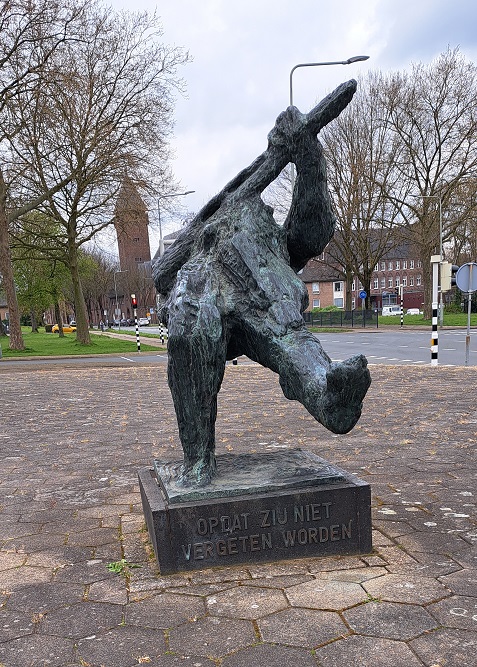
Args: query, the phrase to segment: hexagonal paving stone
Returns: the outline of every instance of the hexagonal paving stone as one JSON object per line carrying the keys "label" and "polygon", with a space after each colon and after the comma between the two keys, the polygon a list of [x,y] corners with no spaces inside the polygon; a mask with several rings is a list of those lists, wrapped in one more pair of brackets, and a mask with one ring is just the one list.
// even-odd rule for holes
{"label": "hexagonal paving stone", "polygon": [[216,617],[207,617],[196,622],[186,624],[171,630],[169,642],[171,651],[183,654],[188,654],[192,646],[195,655],[207,657],[219,658],[239,649],[249,646],[257,641],[253,626],[251,621],[240,620]]}
{"label": "hexagonal paving stone", "polygon": [[32,620],[32,614],[25,614],[20,612],[0,610],[0,642],[6,641],[30,634],[34,633],[35,626]]}
{"label": "hexagonal paving stone", "polygon": [[380,602],[381,603],[372,602],[346,611],[343,615],[355,633],[405,641],[418,636],[423,632],[437,627],[436,621],[421,607],[412,605]]}
{"label": "hexagonal paving stone", "polygon": [[50,581],[53,575],[52,570],[40,568],[35,568],[27,566],[22,566],[18,568],[5,570],[0,573],[0,590],[11,591],[24,587],[26,583],[32,584]]}
{"label": "hexagonal paving stone", "polygon": [[401,642],[354,635],[337,641],[316,650],[316,657],[320,667],[335,667],[339,665],[350,667],[422,667],[421,663],[415,656],[405,643]]}
{"label": "hexagonal paving stone", "polygon": [[123,577],[117,577],[114,579],[109,579],[91,584],[88,591],[88,601],[105,602],[116,604],[126,604],[128,601],[126,582]]}
{"label": "hexagonal paving stone", "polygon": [[140,664],[139,657],[148,666],[155,664],[154,660],[165,653],[166,649],[165,641],[163,632],[151,629],[139,628],[132,626],[121,626],[108,632],[78,641],[77,655],[84,665],[101,665],[105,667],[131,667],[131,665]]}
{"label": "hexagonal paving stone", "polygon": [[72,638],[81,638],[107,630],[119,625],[122,620],[122,606],[103,603],[83,602],[50,612],[42,621],[40,628],[42,634],[47,634]]}
{"label": "hexagonal paving stone", "polygon": [[448,627],[458,628],[477,631],[477,597],[452,596],[451,597],[432,605],[428,607],[429,612],[436,618],[440,625]]}
{"label": "hexagonal paving stone", "polygon": [[164,593],[130,604],[126,609],[126,622],[129,624],[146,627],[166,629],[205,615],[205,610],[204,601],[199,598],[191,596]]}
{"label": "hexagonal paving stone", "polygon": [[450,594],[444,586],[434,579],[413,575],[407,576],[395,574],[389,574],[379,578],[361,584],[372,597],[387,601],[394,602],[414,603],[419,604],[436,601]]}
{"label": "hexagonal paving stone", "polygon": [[367,595],[362,586],[356,583],[332,580],[315,580],[306,583],[291,587],[286,590],[286,594],[292,606],[326,610],[339,610],[347,608],[364,601],[367,599]]}
{"label": "hexagonal paving stone", "polygon": [[362,583],[365,581],[389,574],[388,573],[387,569],[383,567],[365,567],[360,568],[330,572],[322,572],[315,575],[316,580],[328,580],[343,581],[357,583]]}
{"label": "hexagonal paving stone", "polygon": [[14,552],[0,552],[0,571],[7,570],[12,568],[16,568],[22,565],[26,561],[27,555]]}
{"label": "hexagonal paving stone", "polygon": [[249,667],[257,665],[263,665],[267,667],[287,667],[291,666],[302,667],[316,667],[316,662],[309,651],[302,649],[284,647],[262,644],[245,649],[225,658],[222,663],[222,667]]}
{"label": "hexagonal paving stone", "polygon": [[62,638],[43,635],[30,635],[12,641],[0,644],[0,664],[4,664],[7,667],[28,667],[32,665],[37,666],[60,667],[73,661],[73,642]]}
{"label": "hexagonal paving stone", "polygon": [[282,592],[278,590],[270,589],[264,589],[248,586],[239,586],[222,592],[207,598],[207,606],[210,613],[215,616],[227,616],[235,618],[256,619],[273,612],[288,607],[287,602]]}
{"label": "hexagonal paving stone", "polygon": [[80,584],[56,583],[42,583],[19,588],[12,593],[9,599],[8,608],[29,611],[33,614],[44,613],[72,603],[81,601],[84,593],[84,587]]}
{"label": "hexagonal paving stone", "polygon": [[437,665],[444,667],[475,667],[477,664],[476,653],[477,655],[477,638],[475,634],[464,630],[444,629],[440,629],[413,640],[410,645],[415,652],[423,661],[426,667]]}
{"label": "hexagonal paving stone", "polygon": [[158,658],[158,659],[146,664],[145,667],[215,667],[217,663],[209,659],[202,657],[198,657],[190,655],[184,656],[176,656],[167,654]]}
{"label": "hexagonal paving stone", "polygon": [[441,576],[439,580],[456,594],[467,596],[477,596],[477,570],[465,569],[445,576]]}
{"label": "hexagonal paving stone", "polygon": [[269,642],[307,648],[313,648],[344,635],[349,632],[337,613],[297,608],[292,608],[273,614],[259,620],[258,624],[263,640]]}

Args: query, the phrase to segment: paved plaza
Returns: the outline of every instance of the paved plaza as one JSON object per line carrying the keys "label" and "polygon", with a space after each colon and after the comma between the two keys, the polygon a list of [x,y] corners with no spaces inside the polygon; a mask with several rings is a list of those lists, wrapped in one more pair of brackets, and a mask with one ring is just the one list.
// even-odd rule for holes
{"label": "paved plaza", "polygon": [[164,365],[115,364],[105,360],[93,368],[33,366],[0,367],[2,417],[0,444],[0,667],[215,667],[337,667],[477,667],[477,525],[476,520],[477,368],[371,366],[373,380],[359,425],[348,435],[335,436],[316,423],[300,404],[285,400],[275,375],[255,364],[228,365],[218,405],[217,453],[240,453],[302,447],[357,475],[372,486],[374,552],[365,556],[317,558],[201,570],[164,576],[157,571],[145,529],[136,472],[156,458],[169,462],[182,456]]}

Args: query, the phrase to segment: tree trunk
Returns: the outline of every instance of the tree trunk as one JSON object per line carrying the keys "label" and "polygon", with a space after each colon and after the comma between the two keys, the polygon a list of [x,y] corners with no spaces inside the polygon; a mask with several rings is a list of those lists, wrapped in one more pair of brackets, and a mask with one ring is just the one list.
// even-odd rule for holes
{"label": "tree trunk", "polygon": [[72,280],[74,297],[76,324],[77,329],[76,334],[77,341],[85,345],[91,345],[88,315],[80,278],[78,263],[78,250],[75,241],[75,236],[70,222],[71,227],[68,236],[68,246],[69,266]]}
{"label": "tree trunk", "polygon": [[8,222],[6,207],[6,188],[1,169],[0,170],[0,271],[3,277],[2,281],[8,307],[9,317],[10,338],[9,349],[20,351],[26,349],[21,331],[20,314],[14,281],[12,260],[11,255]]}
{"label": "tree trunk", "polygon": [[56,323],[58,324],[59,329],[58,334],[59,332],[59,337],[64,337],[64,334],[62,326],[62,319],[59,302],[56,299],[55,303],[55,307],[54,305]]}
{"label": "tree trunk", "polygon": [[31,332],[34,333],[38,333],[38,321],[35,310],[31,309],[30,313],[31,323]]}

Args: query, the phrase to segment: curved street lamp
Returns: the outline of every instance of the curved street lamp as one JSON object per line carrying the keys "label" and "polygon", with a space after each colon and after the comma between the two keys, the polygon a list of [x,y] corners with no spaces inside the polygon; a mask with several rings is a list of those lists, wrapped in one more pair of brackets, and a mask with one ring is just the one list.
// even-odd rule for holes
{"label": "curved street lamp", "polygon": [[[296,69],[304,67],[310,67],[334,65],[347,65],[362,61],[369,59],[369,56],[365,55],[361,55],[348,58],[347,60],[339,61],[331,61],[311,63],[301,63],[296,65],[291,69],[289,77],[289,88],[290,106],[293,106],[293,87],[292,83],[293,75]],[[292,162],[290,174],[292,191],[294,186],[294,166]]]}
{"label": "curved street lamp", "polygon": [[290,106],[294,105],[293,104],[293,98],[292,79],[294,71],[299,68],[304,67],[326,66],[331,65],[347,65],[362,61],[369,59],[369,56],[365,55],[355,56],[342,61],[332,61],[312,63],[301,63],[294,66],[290,72],[289,80],[290,98]]}
{"label": "curved street lamp", "polygon": [[159,203],[161,199],[170,197],[183,196],[196,192],[194,191],[187,191],[180,193],[174,193],[162,195],[159,196],[157,202],[158,219],[159,227],[160,240],[159,241],[159,258],[164,254],[164,243],[162,231],[162,227],[160,213],[160,207]]}

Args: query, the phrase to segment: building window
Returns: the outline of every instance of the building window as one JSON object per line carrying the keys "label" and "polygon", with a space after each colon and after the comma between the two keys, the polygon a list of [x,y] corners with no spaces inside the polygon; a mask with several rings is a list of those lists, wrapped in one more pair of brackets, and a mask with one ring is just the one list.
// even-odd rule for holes
{"label": "building window", "polygon": [[313,282],[312,285],[312,292],[315,293],[319,293],[320,291],[320,289],[319,282]]}
{"label": "building window", "polygon": [[418,260],[417,263],[417,267],[418,269],[422,268],[422,264],[421,260]]}
{"label": "building window", "polygon": [[132,240],[134,241],[132,242],[139,243],[140,239],[139,237],[136,237]]}
{"label": "building window", "polygon": [[421,284],[421,275],[419,275],[421,274],[417,275],[416,280],[416,286],[420,286]]}
{"label": "building window", "polygon": [[414,277],[412,276],[410,276],[409,283],[412,288],[414,285]]}
{"label": "building window", "polygon": [[386,285],[386,278],[384,277],[382,278],[381,279],[381,288],[384,289],[385,289]]}
{"label": "building window", "polygon": [[342,292],[343,290],[343,283],[341,282],[335,282],[334,285],[334,292]]}
{"label": "building window", "polygon": [[414,264],[414,260],[412,258],[410,261],[410,269],[414,269],[415,268]]}
{"label": "building window", "polygon": [[388,287],[391,288],[393,287],[393,278],[391,277],[389,278],[388,279]]}
{"label": "building window", "polygon": [[386,267],[385,261],[381,261],[380,267],[382,271],[385,271],[385,265]]}
{"label": "building window", "polygon": [[400,270],[400,260],[396,260],[396,267],[395,265],[396,270]]}
{"label": "building window", "polygon": [[312,307],[313,309],[318,308],[320,308],[320,299],[313,299],[312,302]]}
{"label": "building window", "polygon": [[407,276],[404,276],[402,280],[402,283],[403,287],[407,287]]}
{"label": "building window", "polygon": [[403,260],[403,269],[407,269],[407,260]]}
{"label": "building window", "polygon": [[351,291],[355,291],[356,289],[356,284],[355,279],[353,279],[351,287]]}
{"label": "building window", "polygon": [[373,289],[376,290],[379,288],[379,283],[378,278],[374,278],[373,283]]}
{"label": "building window", "polygon": [[343,308],[344,302],[343,298],[339,297],[341,298],[334,298],[334,306],[338,307],[339,308]]}
{"label": "building window", "polygon": [[396,276],[395,281],[395,287],[399,287],[400,285],[400,276]]}
{"label": "building window", "polygon": [[393,262],[391,261],[389,261],[388,266],[388,270],[391,271],[393,270]]}

